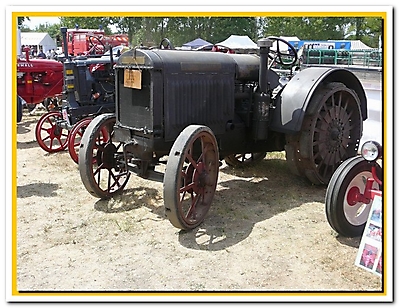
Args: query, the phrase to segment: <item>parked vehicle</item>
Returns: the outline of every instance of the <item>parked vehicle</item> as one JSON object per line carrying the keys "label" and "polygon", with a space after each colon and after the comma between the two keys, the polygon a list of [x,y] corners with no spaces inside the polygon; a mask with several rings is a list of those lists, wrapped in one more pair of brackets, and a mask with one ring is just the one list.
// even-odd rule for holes
{"label": "parked vehicle", "polygon": [[78,27],[74,29],[66,29],[66,33],[67,37],[66,44],[63,40],[63,48],[67,47],[67,54],[64,49],[64,55],[66,54],[69,56],[79,56],[83,55],[100,56],[104,54],[107,50],[107,45],[113,47],[120,45],[129,46],[129,42],[127,34],[115,34],[107,35],[103,29],[81,29]]}
{"label": "parked vehicle", "polygon": [[50,105],[57,106],[58,104],[58,99],[62,92],[63,80],[63,65],[59,61],[44,59],[30,59],[29,53],[30,48],[26,47],[24,50],[25,54],[25,58],[17,58],[17,94],[25,100],[29,110],[33,110],[37,104],[43,104],[47,109]]}
{"label": "parked vehicle", "polygon": [[341,235],[347,237],[356,237],[362,235],[369,216],[370,209],[374,198],[377,195],[382,196],[382,169],[380,160],[382,159],[382,147],[377,141],[366,141],[361,148],[361,155],[349,158],[342,163],[336,170],[331,178],[327,188],[325,200],[325,211],[328,222],[332,228]]}
{"label": "parked vehicle", "polygon": [[26,102],[21,96],[17,95],[17,123],[20,123],[22,121],[23,113],[23,109],[26,104]]}
{"label": "parked vehicle", "polygon": [[[367,100],[362,84],[351,71],[341,68],[310,68],[282,78],[271,68],[276,64],[294,67],[298,59],[296,52],[288,54],[280,50],[269,50],[275,40],[288,45],[288,50],[295,50],[291,44],[278,37],[268,37],[258,41],[261,55],[160,49],[133,49],[120,56],[115,67],[115,114],[103,114],[98,116],[89,124],[82,137],[79,152],[79,170],[82,181],[89,193],[98,198],[109,198],[123,190],[132,174],[155,180],[163,181],[164,187],[163,193],[166,216],[175,227],[187,230],[197,227],[204,219],[212,203],[217,184],[220,159],[236,166],[263,159],[267,152],[285,150],[288,164],[294,173],[305,177],[315,184],[327,184],[336,168],[345,160],[356,155],[362,134],[363,122],[367,117]],[[164,161],[167,156],[165,173],[158,168]]]}
{"label": "parked vehicle", "polygon": [[[62,106],[57,110],[50,111],[42,116],[39,120],[36,126],[35,132],[38,143],[42,149],[50,153],[58,152],[68,148],[69,153],[74,162],[78,163],[78,152],[80,143],[80,139],[86,127],[94,117],[102,113],[113,113],[115,110],[114,96],[115,92],[114,64],[116,58],[113,52],[100,57],[96,56],[92,57],[90,55],[65,58],[63,62],[63,79],[64,83],[63,88]],[[61,28],[64,42],[63,46],[69,46],[66,42],[67,38],[67,28]],[[115,52],[120,55],[121,47],[115,47]],[[65,55],[68,52],[64,50]],[[98,39],[95,41],[102,41]]]}

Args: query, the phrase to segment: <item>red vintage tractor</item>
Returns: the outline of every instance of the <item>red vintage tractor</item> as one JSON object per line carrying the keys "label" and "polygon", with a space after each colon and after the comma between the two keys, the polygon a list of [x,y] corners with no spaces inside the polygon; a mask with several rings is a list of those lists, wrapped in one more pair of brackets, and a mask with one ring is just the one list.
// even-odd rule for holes
{"label": "red vintage tractor", "polygon": [[33,109],[38,104],[43,103],[48,108],[52,104],[56,106],[63,87],[63,64],[55,60],[41,59],[29,59],[29,48],[25,48],[25,59],[20,57],[17,61],[17,94],[25,100],[29,109]]}
{"label": "red vintage tractor", "polygon": [[74,29],[67,29],[67,41],[66,43],[69,56],[91,55],[93,56],[97,55],[100,56],[106,52],[106,46],[117,47],[115,46],[123,45],[127,47],[129,45],[128,36],[125,34],[118,34],[106,35],[103,29],[79,29],[78,27]]}

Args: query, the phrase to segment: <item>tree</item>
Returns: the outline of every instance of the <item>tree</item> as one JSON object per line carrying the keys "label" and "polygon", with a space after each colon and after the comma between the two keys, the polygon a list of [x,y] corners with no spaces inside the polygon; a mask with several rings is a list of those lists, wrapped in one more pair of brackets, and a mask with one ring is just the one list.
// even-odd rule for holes
{"label": "tree", "polygon": [[382,36],[383,26],[383,21],[381,18],[363,17],[355,17],[350,20],[350,24],[348,28],[348,32],[346,38],[350,40],[360,40],[367,45],[371,47],[378,48],[379,46],[379,40]]}
{"label": "tree", "polygon": [[60,25],[64,27],[71,28],[75,28],[77,27],[83,29],[98,29],[102,28],[105,32],[107,34],[111,34],[112,32],[110,28],[109,29],[110,23],[110,18],[108,17],[60,17]]}
{"label": "tree", "polygon": [[[45,25],[41,24],[33,30],[35,31],[33,32],[44,32],[48,33],[50,37],[57,41],[57,36],[61,35],[60,34],[60,24],[53,24],[51,25],[47,23]],[[57,42],[57,44],[59,43],[61,42]]]}
{"label": "tree", "polygon": [[17,20],[18,26],[22,26],[23,22],[26,20],[30,20],[29,17],[17,17]]}
{"label": "tree", "polygon": [[272,35],[275,36],[296,36],[302,40],[332,40],[343,39],[344,31],[345,27],[348,23],[348,19],[344,17],[278,17],[268,17],[261,21],[262,27],[262,33],[266,36]]}

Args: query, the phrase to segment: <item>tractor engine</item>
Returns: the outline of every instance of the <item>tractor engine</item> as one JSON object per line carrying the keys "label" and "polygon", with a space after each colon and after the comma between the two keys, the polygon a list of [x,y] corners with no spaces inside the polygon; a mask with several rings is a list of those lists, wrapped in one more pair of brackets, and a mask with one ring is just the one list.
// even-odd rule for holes
{"label": "tractor engine", "polygon": [[38,104],[43,102],[46,98],[61,95],[63,83],[63,64],[54,60],[38,59],[29,59],[29,55],[27,54],[25,59],[18,59],[17,64],[17,93],[29,104]]}
{"label": "tractor engine", "polygon": [[[157,50],[144,50],[136,49],[123,54],[116,65],[117,125],[121,127],[121,134],[126,134],[125,138],[134,138],[144,143],[143,147],[163,152],[169,150],[169,144],[174,141],[183,129],[190,124],[200,123],[212,129],[218,139],[222,157],[250,147],[254,149],[267,147],[271,150],[284,149],[280,142],[271,145],[270,138],[267,146],[268,132],[267,126],[269,114],[268,109],[272,108],[271,91],[279,85],[279,75],[265,67],[265,93],[259,94],[259,56],[255,54],[229,54],[201,51]],[[274,141],[283,137],[275,135]],[[264,101],[260,102],[264,97],[269,97]]]}

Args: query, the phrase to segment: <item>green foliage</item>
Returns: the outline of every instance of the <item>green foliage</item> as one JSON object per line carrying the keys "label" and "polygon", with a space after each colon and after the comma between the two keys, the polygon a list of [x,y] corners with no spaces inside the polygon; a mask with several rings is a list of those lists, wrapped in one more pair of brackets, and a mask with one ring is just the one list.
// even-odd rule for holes
{"label": "green foliage", "polygon": [[30,20],[29,17],[18,17],[17,19],[17,23],[20,28],[25,20]]}
{"label": "green foliage", "polygon": [[348,18],[342,17],[324,17],[320,18],[316,17],[272,17],[266,18],[262,21],[262,33],[266,36],[272,35],[277,36],[296,36],[302,40],[338,40],[344,38],[344,32],[348,23]]}
{"label": "green foliage", "polygon": [[[48,32],[53,39],[60,34],[60,27],[74,28],[77,24],[80,28],[97,29],[102,26],[106,34],[117,33],[127,33],[132,46],[136,46],[142,44],[148,46],[158,46],[163,38],[167,37],[175,46],[180,46],[185,43],[199,37],[212,43],[216,43],[226,39],[231,35],[246,35],[256,42],[258,38],[269,36],[296,36],[302,40],[326,40],[359,39],[369,46],[378,47],[378,41],[382,33],[382,19],[371,17],[264,17],[212,17],[208,16],[186,17],[128,17],[60,17],[60,23],[55,25],[41,25],[33,31]],[[18,23],[22,31],[32,31],[23,26],[23,21],[30,17],[18,17]]]}
{"label": "green foliage", "polygon": [[348,36],[347,34],[347,39],[352,40],[360,40],[367,45],[374,48],[379,48],[379,39],[382,35],[383,27],[383,21],[381,18],[361,17],[356,17],[351,19],[351,23],[349,27]]}
{"label": "green foliage", "polygon": [[109,29],[110,22],[110,18],[108,17],[60,17],[62,27],[73,28],[71,29],[76,28],[76,26],[81,29],[99,29],[101,26],[103,30],[104,30],[106,34],[111,34],[112,32],[110,28]]}

